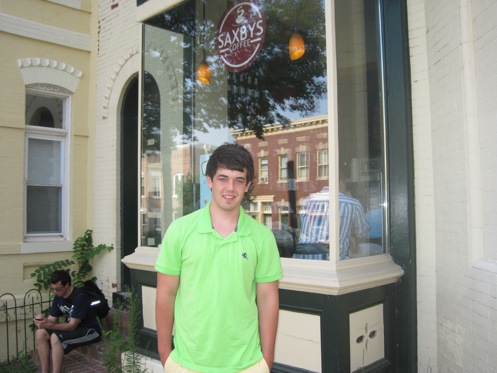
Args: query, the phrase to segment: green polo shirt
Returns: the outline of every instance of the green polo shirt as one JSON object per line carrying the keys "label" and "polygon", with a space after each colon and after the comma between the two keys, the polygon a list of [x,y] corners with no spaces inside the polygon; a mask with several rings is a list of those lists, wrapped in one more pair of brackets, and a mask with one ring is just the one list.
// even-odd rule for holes
{"label": "green polo shirt", "polygon": [[253,219],[241,209],[237,230],[224,239],[213,229],[208,206],[174,221],[165,234],[155,268],[160,273],[181,277],[175,305],[175,322],[174,349],[171,356],[177,363],[195,371],[210,373],[231,373],[240,371],[254,364],[262,358],[258,326],[258,316],[256,302],[256,283],[277,281],[282,277],[282,273],[278,249],[272,232],[266,227]]}

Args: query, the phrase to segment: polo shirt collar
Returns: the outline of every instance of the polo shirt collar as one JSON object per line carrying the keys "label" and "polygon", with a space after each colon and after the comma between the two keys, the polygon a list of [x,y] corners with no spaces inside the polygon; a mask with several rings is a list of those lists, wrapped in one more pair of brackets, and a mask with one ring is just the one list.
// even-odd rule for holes
{"label": "polo shirt collar", "polygon": [[[198,224],[200,233],[207,233],[212,232],[212,223],[210,215],[210,201],[209,204],[200,211],[200,218]],[[240,207],[240,212],[239,216],[237,229],[236,233],[240,236],[245,236],[250,234],[250,229],[247,223],[247,219],[251,219],[251,217],[245,213],[242,207]]]}

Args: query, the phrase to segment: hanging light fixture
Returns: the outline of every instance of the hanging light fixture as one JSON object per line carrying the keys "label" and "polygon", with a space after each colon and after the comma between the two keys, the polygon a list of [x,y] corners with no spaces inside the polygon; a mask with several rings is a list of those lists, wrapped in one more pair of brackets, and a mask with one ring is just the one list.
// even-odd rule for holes
{"label": "hanging light fixture", "polygon": [[197,80],[203,84],[208,85],[210,84],[211,74],[209,67],[204,56],[204,59],[198,67],[197,72]]}
{"label": "hanging light fixture", "polygon": [[294,33],[291,37],[289,41],[289,52],[290,58],[292,61],[296,60],[300,58],[304,55],[305,51],[305,45],[303,37],[298,33]]}
{"label": "hanging light fixture", "polygon": [[206,0],[203,0],[203,28],[201,34],[201,43],[203,50],[203,57],[202,61],[198,67],[197,72],[197,80],[203,84],[208,85],[210,84],[211,74],[209,67],[206,60],[205,45],[205,34],[206,30],[205,11],[205,4]]}

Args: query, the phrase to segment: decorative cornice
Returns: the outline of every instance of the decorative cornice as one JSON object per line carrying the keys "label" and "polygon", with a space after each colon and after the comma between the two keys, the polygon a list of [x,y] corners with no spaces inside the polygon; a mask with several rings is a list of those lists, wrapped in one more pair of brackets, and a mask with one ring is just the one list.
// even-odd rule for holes
{"label": "decorative cornice", "polygon": [[[266,136],[283,132],[293,132],[297,130],[307,130],[311,127],[324,127],[328,126],[328,115],[323,115],[309,118],[294,120],[288,125],[279,124],[269,125],[264,127],[264,136]],[[255,133],[253,130],[239,129],[235,130],[232,130],[232,136],[237,139],[255,137]]]}
{"label": "decorative cornice", "polygon": [[83,76],[83,72],[77,69],[73,66],[60,61],[52,60],[54,59],[38,58],[25,58],[16,60],[20,69],[32,67],[40,67],[49,68],[65,72],[70,74],[79,79]]}
{"label": "decorative cornice", "polygon": [[113,72],[110,77],[110,82],[106,88],[106,93],[104,96],[104,101],[102,106],[103,110],[102,116],[103,120],[108,118],[109,102],[117,79],[120,73],[127,62],[133,57],[139,53],[138,49],[136,47],[132,47],[123,57],[119,59],[113,70]]}

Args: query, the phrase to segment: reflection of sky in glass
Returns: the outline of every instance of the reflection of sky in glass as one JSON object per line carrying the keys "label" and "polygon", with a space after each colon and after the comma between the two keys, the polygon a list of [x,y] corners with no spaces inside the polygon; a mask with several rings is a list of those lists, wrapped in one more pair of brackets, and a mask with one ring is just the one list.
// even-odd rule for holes
{"label": "reflection of sky in glass", "polygon": [[212,128],[209,129],[208,134],[200,131],[194,131],[194,136],[198,139],[198,143],[213,147],[214,148],[219,146],[227,142],[233,143],[234,140],[230,133],[229,129],[225,127],[220,129]]}
{"label": "reflection of sky in glass", "polygon": [[317,101],[316,110],[314,114],[315,115],[306,116],[302,116],[300,112],[293,110],[286,110],[280,111],[281,114],[291,120],[293,120],[302,119],[302,118],[315,116],[324,115],[328,113],[327,106],[327,96],[325,95]]}

